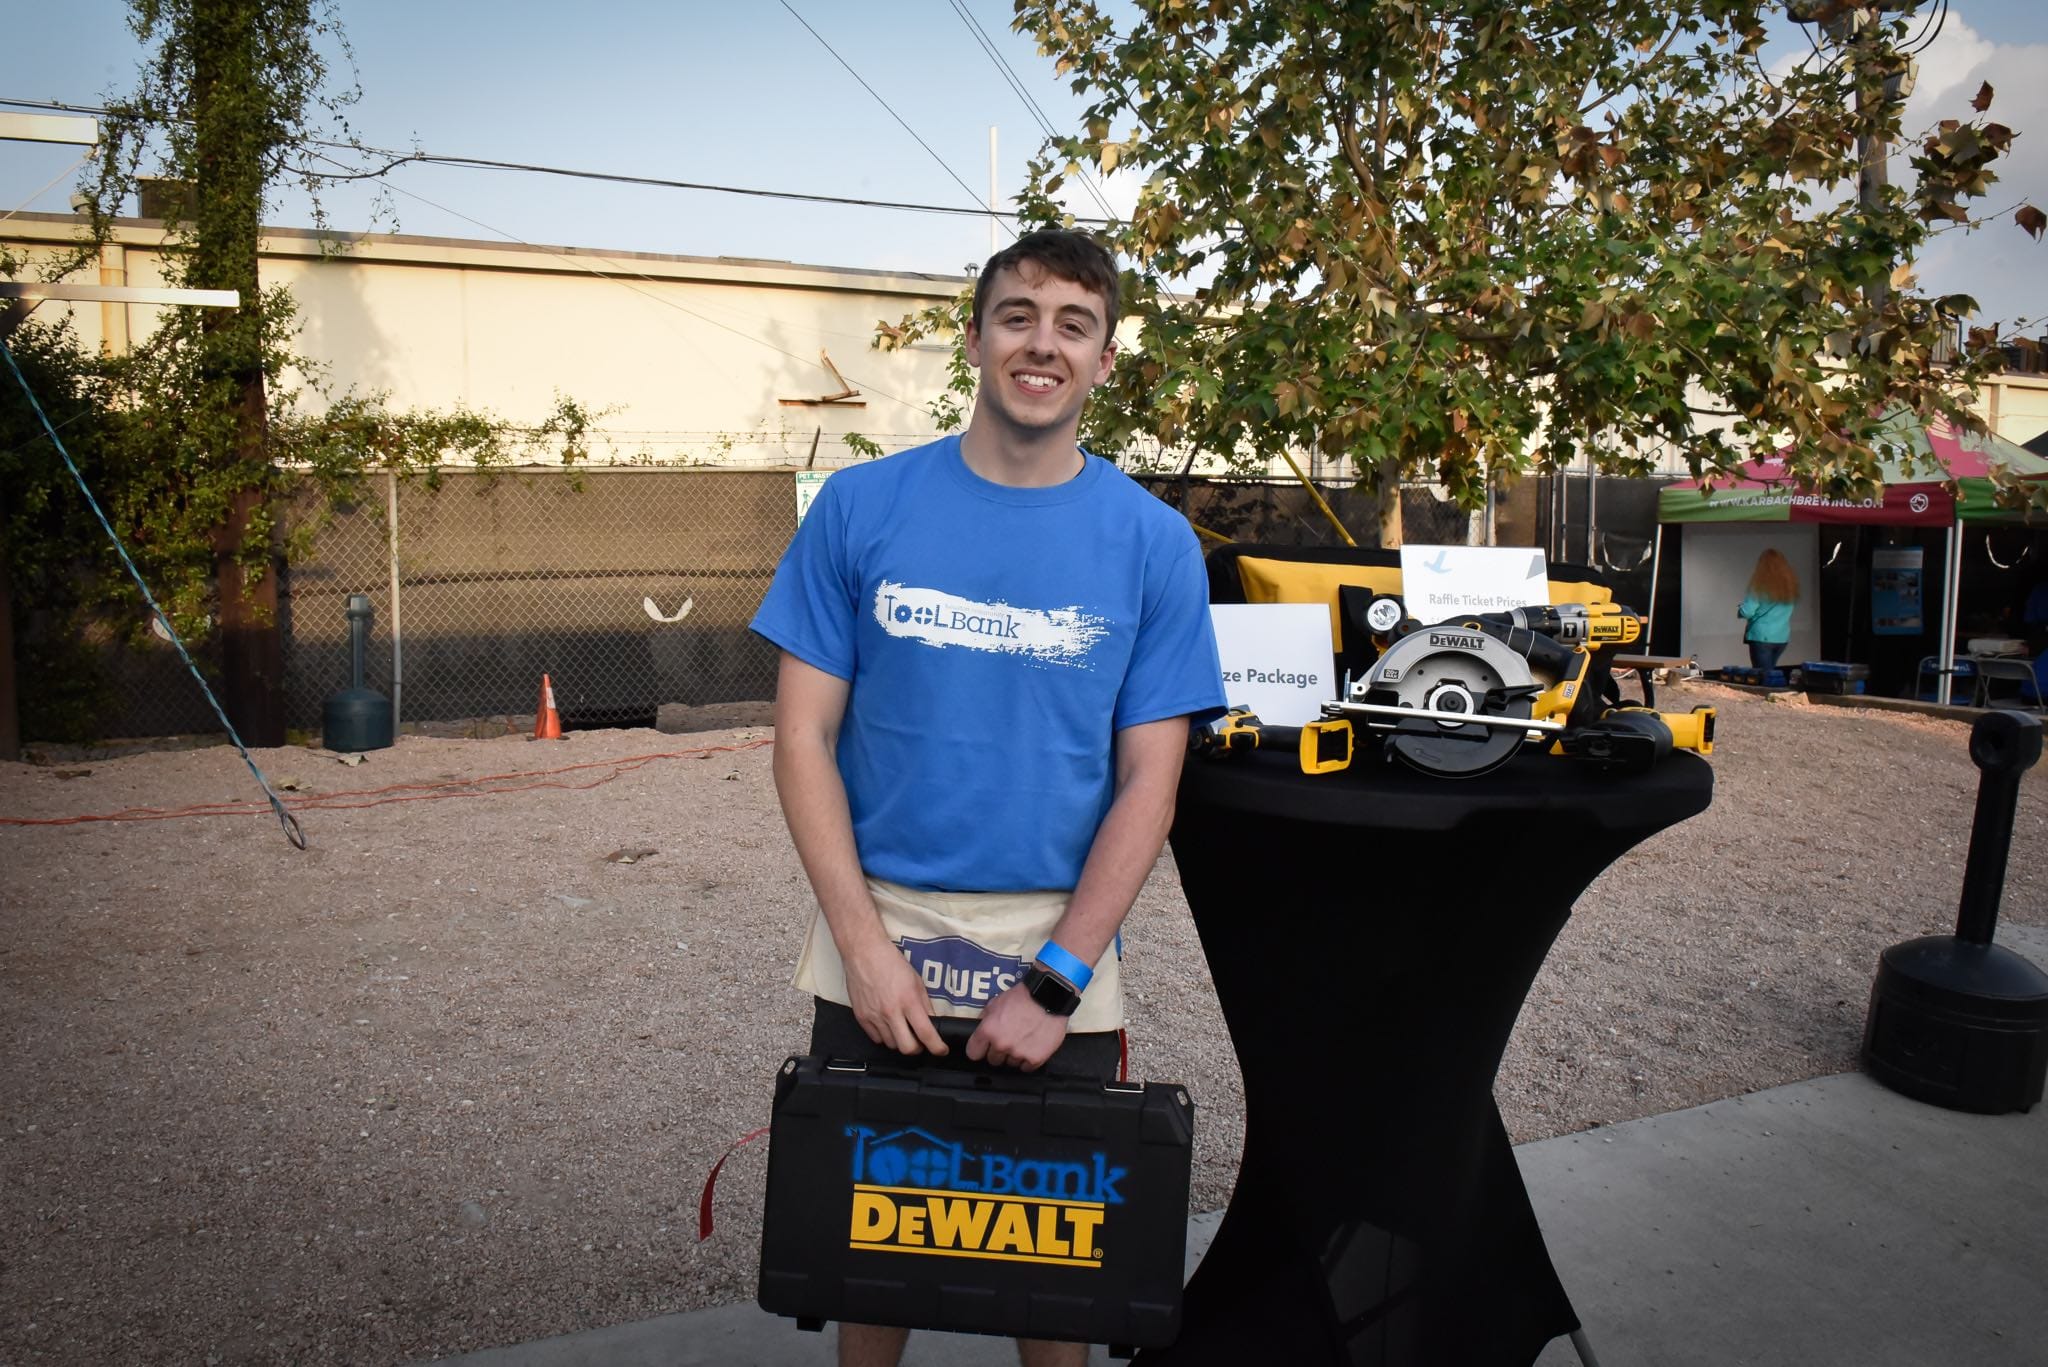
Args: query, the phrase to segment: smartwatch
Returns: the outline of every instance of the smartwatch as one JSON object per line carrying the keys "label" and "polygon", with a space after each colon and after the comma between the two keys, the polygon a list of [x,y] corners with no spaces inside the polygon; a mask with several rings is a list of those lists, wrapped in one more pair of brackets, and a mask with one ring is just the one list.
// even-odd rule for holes
{"label": "smartwatch", "polygon": [[1034,962],[1025,971],[1022,982],[1029,996],[1048,1014],[1065,1017],[1071,1016],[1081,1003],[1081,994],[1067,980]]}

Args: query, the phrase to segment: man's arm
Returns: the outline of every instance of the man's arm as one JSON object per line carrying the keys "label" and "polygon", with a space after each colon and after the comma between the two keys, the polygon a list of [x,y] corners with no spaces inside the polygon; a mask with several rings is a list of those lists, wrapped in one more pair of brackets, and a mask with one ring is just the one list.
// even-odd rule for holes
{"label": "man's arm", "polygon": [[930,1019],[929,999],[923,984],[884,929],[860,867],[845,788],[836,760],[836,743],[849,692],[847,682],[810,665],[785,651],[780,655],[775,720],[774,777],[785,820],[844,965],[851,1009],[871,1040],[906,1054],[948,1052]]}
{"label": "man's arm", "polygon": [[[1175,717],[1125,728],[1116,734],[1115,789],[1112,804],[1096,834],[1073,897],[1050,937],[1088,966],[1095,964],[1110,946],[1141,887],[1155,865],[1171,825],[1179,777],[1188,742],[1188,718]],[[1042,1065],[1066,1038],[1068,1019],[1045,1012],[1020,985],[1008,989],[990,1005],[966,1048],[969,1058],[1033,1070]]]}

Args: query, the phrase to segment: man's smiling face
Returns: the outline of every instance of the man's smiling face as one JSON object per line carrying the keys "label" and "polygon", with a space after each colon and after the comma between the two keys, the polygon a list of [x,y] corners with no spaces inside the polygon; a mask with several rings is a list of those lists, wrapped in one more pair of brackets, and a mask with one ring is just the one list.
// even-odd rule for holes
{"label": "man's smiling face", "polygon": [[1025,261],[1019,269],[1003,268],[991,284],[979,325],[970,324],[966,341],[966,358],[980,373],[977,402],[997,424],[1019,437],[1033,439],[1075,430],[1089,390],[1108,377],[1114,357],[1114,342],[1107,332],[1104,299],[1075,282],[1058,277],[1036,262]]}

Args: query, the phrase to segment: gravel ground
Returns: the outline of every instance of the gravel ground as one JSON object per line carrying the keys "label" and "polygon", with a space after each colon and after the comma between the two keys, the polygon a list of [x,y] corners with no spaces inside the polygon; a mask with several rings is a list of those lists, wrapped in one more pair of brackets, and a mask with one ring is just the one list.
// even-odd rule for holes
{"label": "gravel ground", "polygon": [[[698,1243],[695,1206],[706,1171],[733,1140],[765,1122],[774,1067],[803,1039],[808,1004],[784,986],[807,913],[808,891],[778,819],[765,729],[729,712],[696,735],[592,731],[546,747],[517,738],[406,738],[355,768],[306,748],[258,752],[265,772],[333,803],[301,814],[311,848],[291,850],[268,815],[0,828],[0,1097],[0,1363],[396,1363],[752,1298],[765,1154],[758,1144],[735,1155],[717,1189],[717,1234]],[[1977,780],[1961,722],[1820,706],[1694,683],[1659,700],[1722,707],[1715,806],[1622,859],[1584,896],[1530,995],[1496,1089],[1517,1141],[1577,1131],[1853,1067],[1875,956],[1887,943],[1952,927]],[[1169,860],[1161,863],[1126,927],[1134,1074],[1188,1083],[1201,1107],[1194,1205],[1211,1210],[1227,1201],[1242,1128],[1240,1082]],[[0,767],[0,817],[43,818],[248,799],[253,785],[232,749],[220,747]],[[2048,925],[2048,765],[2027,775],[2003,904],[2008,920]],[[379,791],[382,802],[336,794],[569,767],[596,767],[467,787]]]}

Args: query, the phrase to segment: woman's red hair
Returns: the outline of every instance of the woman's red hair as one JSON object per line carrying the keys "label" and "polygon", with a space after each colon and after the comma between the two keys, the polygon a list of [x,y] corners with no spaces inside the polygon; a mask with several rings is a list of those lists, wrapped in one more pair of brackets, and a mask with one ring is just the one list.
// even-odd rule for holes
{"label": "woman's red hair", "polygon": [[1749,592],[1762,599],[1782,603],[1796,603],[1799,597],[1799,580],[1789,561],[1776,548],[1767,548],[1760,555],[1748,585]]}

